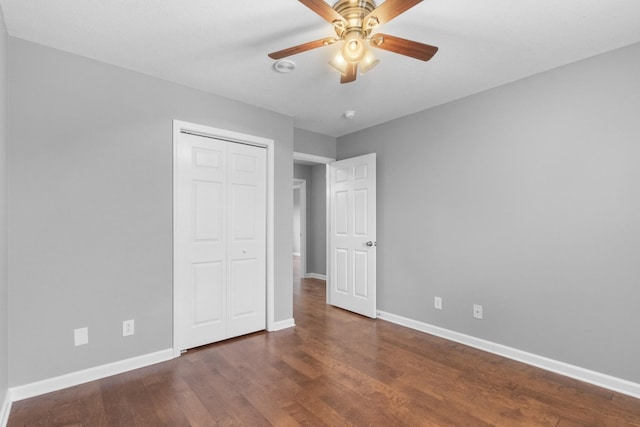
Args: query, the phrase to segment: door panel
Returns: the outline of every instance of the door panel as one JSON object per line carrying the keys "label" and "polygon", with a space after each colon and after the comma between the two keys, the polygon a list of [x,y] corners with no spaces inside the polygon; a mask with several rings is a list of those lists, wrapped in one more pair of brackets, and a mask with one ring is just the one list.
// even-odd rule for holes
{"label": "door panel", "polygon": [[231,189],[231,215],[233,235],[233,240],[252,240],[256,238],[256,232],[255,228],[256,220],[256,208],[255,203],[256,195],[255,193],[256,189],[254,186],[242,185],[233,185]]}
{"label": "door panel", "polygon": [[368,195],[369,189],[360,189],[358,190],[354,190],[353,194],[354,200],[354,236],[361,237],[366,237],[369,235],[368,218]]}
{"label": "door panel", "polygon": [[376,158],[375,153],[329,164],[329,266],[328,299],[330,304],[370,317],[376,318]]}
{"label": "door panel", "polygon": [[349,220],[348,191],[340,191],[336,192],[335,199],[335,234],[343,236],[347,236],[349,231],[348,227],[349,225]]}
{"label": "door panel", "polygon": [[223,321],[224,315],[223,304],[224,298],[224,294],[222,278],[222,266],[220,262],[215,262],[211,263],[193,264],[194,276],[194,291],[193,295],[194,313],[194,324],[198,326],[210,323],[219,323]]}
{"label": "door panel", "polygon": [[366,299],[368,296],[368,289],[367,285],[368,281],[368,252],[355,250],[354,253],[354,296],[357,297]]}
{"label": "door panel", "polygon": [[222,285],[226,280],[226,270],[222,267],[227,263],[224,224],[226,220],[226,169],[224,163],[226,148],[224,142],[183,134],[178,147],[179,162],[177,166],[180,179],[176,191],[177,204],[181,209],[177,212],[178,220],[176,226],[183,230],[175,243],[182,253],[181,261],[175,264],[177,276],[182,279],[174,286],[180,286],[180,310],[174,314],[180,318],[182,342],[180,349],[191,348],[224,338],[226,333],[225,321],[226,313],[225,304],[220,304],[220,298],[226,299],[226,291]]}
{"label": "door panel", "polygon": [[348,292],[348,249],[336,248],[335,251],[335,278],[333,282],[335,286],[335,291],[339,293],[347,294]]}
{"label": "door panel", "polygon": [[210,168],[215,169],[222,171],[222,164],[224,155],[224,151],[210,149],[206,148],[198,148],[194,147],[192,152],[193,156],[193,164],[194,166]]}
{"label": "door panel", "polygon": [[256,282],[254,275],[256,259],[247,259],[233,262],[231,267],[230,294],[230,298],[231,318],[236,319],[246,316],[255,314],[256,311],[255,300],[253,293]]}
{"label": "door panel", "polygon": [[266,307],[266,181],[266,150],[256,147],[238,144],[230,144],[231,167],[229,173],[230,187],[232,194],[230,212],[232,224],[229,242],[229,249],[231,277],[229,282],[228,305],[230,312],[228,318],[228,331],[231,337],[265,329]]}
{"label": "door panel", "polygon": [[222,215],[220,210],[223,205],[222,196],[223,195],[222,182],[193,181],[193,196],[194,206],[193,210],[194,236],[194,241],[220,241],[222,234]]}

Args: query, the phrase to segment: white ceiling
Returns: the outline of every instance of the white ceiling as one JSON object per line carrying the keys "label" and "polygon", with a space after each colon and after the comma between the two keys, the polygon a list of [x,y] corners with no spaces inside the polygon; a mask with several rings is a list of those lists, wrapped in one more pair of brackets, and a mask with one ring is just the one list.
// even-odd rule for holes
{"label": "white ceiling", "polygon": [[[438,46],[440,50],[430,62],[424,62],[376,49],[381,64],[352,84],[340,85],[338,73],[326,63],[339,46],[328,46],[290,57],[298,66],[292,74],[276,74],[267,53],[335,34],[330,24],[295,0],[0,0],[9,33],[13,36],[84,56],[282,113],[294,117],[296,127],[336,137],[595,55],[640,41],[640,0],[426,0],[380,28],[382,32]],[[342,117],[344,110],[356,110],[356,118],[348,121]]]}

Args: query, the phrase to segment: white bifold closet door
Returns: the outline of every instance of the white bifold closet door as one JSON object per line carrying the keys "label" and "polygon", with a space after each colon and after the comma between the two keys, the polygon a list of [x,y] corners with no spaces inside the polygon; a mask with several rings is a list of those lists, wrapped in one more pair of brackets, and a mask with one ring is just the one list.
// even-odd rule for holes
{"label": "white bifold closet door", "polygon": [[265,329],[266,325],[266,148],[253,146],[201,136],[181,133],[177,145],[175,211],[175,250],[176,322],[176,342],[180,350],[191,348]]}

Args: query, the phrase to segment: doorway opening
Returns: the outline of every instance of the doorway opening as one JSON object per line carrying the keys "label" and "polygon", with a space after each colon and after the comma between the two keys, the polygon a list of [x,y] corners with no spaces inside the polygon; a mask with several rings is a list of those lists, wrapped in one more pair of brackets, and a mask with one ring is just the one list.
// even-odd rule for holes
{"label": "doorway opening", "polygon": [[[294,152],[294,183],[293,187],[294,209],[294,222],[293,226],[294,240],[294,263],[299,266],[299,279],[310,278],[326,280],[326,265],[327,221],[326,178],[327,165],[336,159]],[[300,241],[299,252],[297,249],[298,237]],[[300,205],[299,209],[296,208],[296,203]]]}
{"label": "doorway opening", "polygon": [[[306,274],[298,276],[297,282],[305,278],[317,278],[326,281],[327,303],[375,319],[377,315],[376,300],[376,159],[375,153],[353,157],[339,161],[294,153],[294,178],[306,181],[307,199],[311,199],[311,208],[307,208],[307,229]],[[294,265],[298,266],[300,263],[294,258]],[[317,273],[321,268],[322,274]],[[294,284],[296,280],[294,271]]]}

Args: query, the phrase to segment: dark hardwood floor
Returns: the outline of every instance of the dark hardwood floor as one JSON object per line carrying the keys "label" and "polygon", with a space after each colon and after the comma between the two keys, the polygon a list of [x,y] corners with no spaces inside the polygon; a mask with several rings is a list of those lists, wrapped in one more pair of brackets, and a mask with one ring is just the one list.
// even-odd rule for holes
{"label": "dark hardwood floor", "polygon": [[383,321],[364,318],[326,305],[324,281],[294,278],[294,310],[297,327],[274,333],[258,333],[192,350],[178,359],[34,398],[14,403],[7,426],[252,426],[257,425],[294,426],[342,425],[409,426],[640,426],[640,400],[635,399]]}

